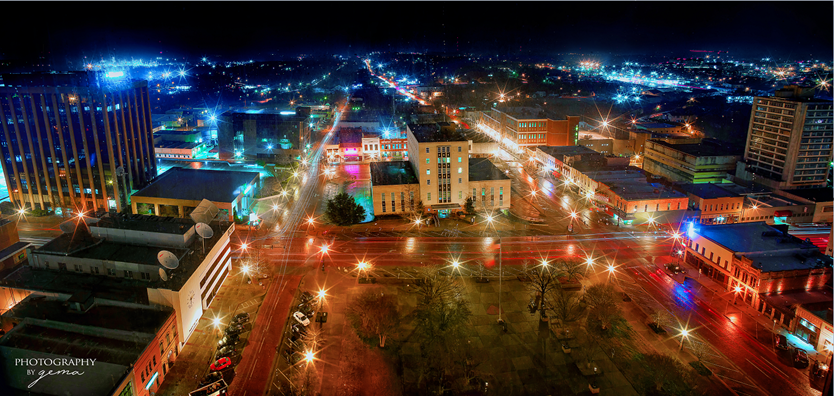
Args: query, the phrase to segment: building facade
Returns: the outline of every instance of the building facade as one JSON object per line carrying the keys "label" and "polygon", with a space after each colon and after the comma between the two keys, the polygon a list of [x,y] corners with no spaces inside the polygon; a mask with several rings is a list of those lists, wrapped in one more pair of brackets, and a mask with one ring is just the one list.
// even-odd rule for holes
{"label": "building facade", "polygon": [[577,139],[579,116],[568,116],[563,120],[557,120],[550,117],[542,110],[531,108],[510,108],[502,110],[496,109],[486,112],[482,112],[478,128],[492,137],[506,147],[517,152],[523,147],[532,146],[568,146],[577,144]]}
{"label": "building facade", "polygon": [[718,142],[711,139],[705,139],[698,144],[671,144],[661,140],[648,140],[645,147],[643,169],[652,174],[661,176],[673,182],[686,183],[720,183],[727,178],[727,173],[733,173],[741,155],[735,153]]}
{"label": "building facade", "polygon": [[0,87],[0,149],[3,155],[3,168],[11,199],[16,206],[61,211],[122,210],[128,205],[130,192],[137,190],[151,181],[156,174],[150,107],[147,82],[134,80],[113,73],[75,72],[59,74],[16,74],[3,76],[4,86]]}
{"label": "building facade", "polygon": [[767,296],[776,296],[791,292],[807,292],[831,289],[831,257],[821,254],[817,247],[762,222],[754,223],[711,225],[697,225],[689,223],[686,233],[686,252],[685,261],[699,270],[703,275],[711,278],[727,290],[737,293],[736,300],[746,304],[786,325],[790,323],[790,318],[780,304],[776,304]]}
{"label": "building facade", "polygon": [[469,147],[468,142],[461,134],[457,133],[454,126],[445,125],[443,128],[435,124],[407,124],[407,136],[408,156],[420,185],[420,199],[427,209],[448,211],[452,209],[460,208],[466,200],[465,192],[468,186],[469,178]]}
{"label": "building facade", "polygon": [[833,102],[813,98],[814,88],[806,88],[795,86],[788,86],[779,90],[771,97],[755,97],[751,114],[743,162],[738,165],[736,176],[775,188],[781,189],[824,186],[830,166],[834,136],[834,126],[832,116]]}
{"label": "building facade", "polygon": [[227,111],[220,115],[218,126],[218,138],[219,158],[228,160],[236,158],[251,158],[260,153],[271,153],[275,150],[302,150],[310,141],[310,133],[311,129],[310,118],[301,111],[281,111],[258,109],[259,110]]}

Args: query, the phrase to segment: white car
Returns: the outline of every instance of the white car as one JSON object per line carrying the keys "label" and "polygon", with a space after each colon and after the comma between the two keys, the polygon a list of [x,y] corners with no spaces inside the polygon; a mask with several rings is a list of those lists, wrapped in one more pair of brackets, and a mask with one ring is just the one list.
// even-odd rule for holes
{"label": "white car", "polygon": [[305,327],[309,325],[310,321],[302,312],[298,311],[293,314],[294,318]]}

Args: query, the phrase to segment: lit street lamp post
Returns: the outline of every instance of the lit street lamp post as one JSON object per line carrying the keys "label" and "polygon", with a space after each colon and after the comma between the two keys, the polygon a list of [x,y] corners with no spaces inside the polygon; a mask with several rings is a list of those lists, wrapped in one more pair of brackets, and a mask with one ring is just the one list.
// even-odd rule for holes
{"label": "lit street lamp post", "polygon": [[679,351],[682,351],[684,340],[689,335],[689,331],[685,328],[681,330],[681,339]]}

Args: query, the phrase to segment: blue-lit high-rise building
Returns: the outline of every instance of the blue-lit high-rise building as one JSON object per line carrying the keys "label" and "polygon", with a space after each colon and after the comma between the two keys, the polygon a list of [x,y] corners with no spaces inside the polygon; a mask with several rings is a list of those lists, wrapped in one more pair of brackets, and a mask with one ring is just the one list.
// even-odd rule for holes
{"label": "blue-lit high-rise building", "polygon": [[100,210],[121,210],[128,206],[129,193],[143,187],[156,175],[148,88],[147,81],[131,79],[122,72],[62,72],[56,73],[4,74],[0,83],[0,150],[3,156],[2,164],[11,201],[18,207],[84,212]]}

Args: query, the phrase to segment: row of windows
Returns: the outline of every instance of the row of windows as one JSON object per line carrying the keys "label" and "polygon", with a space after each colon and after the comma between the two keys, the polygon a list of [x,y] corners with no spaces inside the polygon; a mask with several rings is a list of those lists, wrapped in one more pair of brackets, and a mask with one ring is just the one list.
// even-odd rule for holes
{"label": "row of windows", "polygon": [[156,157],[173,158],[191,158],[193,157],[189,155],[169,154],[156,154]]}
{"label": "row of windows", "polygon": [[[151,279],[151,272],[139,272],[140,279],[150,281]],[[124,270],[120,272],[124,278],[133,279],[133,271],[128,270]],[[100,274],[100,270],[98,266],[89,266],[90,273],[96,275]],[[58,270],[64,271],[68,270],[67,264],[59,262],[57,264]],[[72,269],[76,272],[83,272],[83,266],[79,264],[74,264]],[[107,275],[112,276],[117,276],[117,271],[113,268],[107,268]],[[44,265],[46,268],[50,268],[50,265],[48,261],[44,261]]]}
{"label": "row of windows", "polygon": [[519,139],[544,139],[545,135],[546,134],[520,134],[519,137]]}
{"label": "row of windows", "polygon": [[[438,153],[449,153],[450,151],[450,146],[438,146],[437,149],[438,149]],[[457,152],[462,152],[462,148],[461,146],[457,146]],[[430,152],[430,148],[426,146],[426,153],[429,154]]]}
{"label": "row of windows", "polygon": [[[710,204],[705,207],[706,212],[707,211],[711,211],[716,210],[723,211],[725,206],[725,204]],[[741,203],[734,203],[732,204],[727,204],[727,210],[731,210],[740,209],[741,207]]]}
{"label": "row of windows", "polygon": [[521,122],[517,124],[519,128],[541,128],[545,127],[545,122]]}

